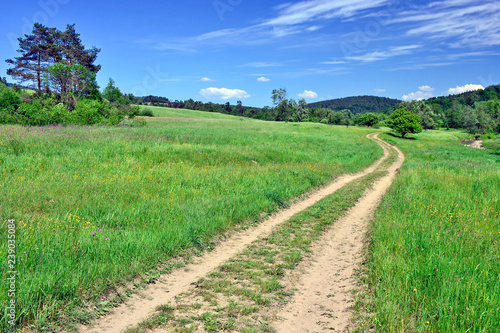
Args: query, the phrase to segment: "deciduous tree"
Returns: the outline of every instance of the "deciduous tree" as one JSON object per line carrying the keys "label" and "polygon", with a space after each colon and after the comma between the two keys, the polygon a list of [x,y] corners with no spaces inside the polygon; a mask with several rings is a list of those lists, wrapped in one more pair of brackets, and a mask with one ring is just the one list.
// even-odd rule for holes
{"label": "deciduous tree", "polygon": [[272,92],[272,96],[271,96],[273,103],[275,106],[277,112],[276,115],[276,121],[287,121],[288,119],[288,107],[287,93],[285,88],[280,88],[278,89],[274,89]]}
{"label": "deciduous tree", "polygon": [[421,120],[419,116],[413,113],[407,111],[401,108],[394,111],[386,121],[386,125],[394,130],[398,133],[403,137],[407,134],[410,133],[414,134],[422,132]]}
{"label": "deciduous tree", "polygon": [[[123,95],[118,87],[116,87],[115,82],[112,78],[109,78],[109,80],[108,84],[105,88],[102,95],[106,99],[110,102],[113,103],[121,103],[123,100]],[[153,98],[151,102],[153,106],[155,102]]]}

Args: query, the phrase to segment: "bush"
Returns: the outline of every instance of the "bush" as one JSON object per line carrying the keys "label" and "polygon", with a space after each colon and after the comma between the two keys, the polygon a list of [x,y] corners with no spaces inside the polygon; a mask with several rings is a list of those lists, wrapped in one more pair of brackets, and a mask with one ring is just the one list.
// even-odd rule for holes
{"label": "bush", "polygon": [[141,110],[139,114],[140,116],[153,117],[154,117],[154,113],[153,113],[152,109],[148,108],[145,108]]}
{"label": "bush", "polygon": [[128,114],[128,118],[131,119],[135,118],[135,116],[139,115],[141,110],[139,106],[134,106],[129,108],[131,108],[131,109],[129,113]]}
{"label": "bush", "polygon": [[4,109],[6,109],[9,111],[13,111],[17,109],[22,103],[22,102],[18,94],[11,89],[6,87],[2,87],[0,90],[0,109],[3,113]]}
{"label": "bush", "polygon": [[91,125],[103,122],[103,115],[109,117],[110,115],[108,111],[104,108],[102,103],[94,100],[82,100],[76,104],[75,109],[72,111],[73,115],[73,119],[74,123],[82,125]]}

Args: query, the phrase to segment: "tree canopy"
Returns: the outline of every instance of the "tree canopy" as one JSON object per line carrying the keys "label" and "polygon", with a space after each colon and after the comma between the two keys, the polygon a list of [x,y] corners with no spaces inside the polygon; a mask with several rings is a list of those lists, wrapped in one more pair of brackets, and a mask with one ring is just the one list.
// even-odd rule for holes
{"label": "tree canopy", "polygon": [[394,130],[402,136],[403,138],[406,134],[410,133],[414,134],[422,132],[423,129],[421,125],[421,118],[417,115],[401,108],[394,111],[389,117],[386,121],[386,125]]}
{"label": "tree canopy", "polygon": [[[65,31],[61,31],[55,28],[47,27],[39,23],[35,23],[31,34],[27,34],[18,38],[20,48],[16,51],[21,55],[5,61],[13,66],[7,70],[7,74],[20,81],[21,85],[27,83],[31,86],[36,88],[39,93],[45,89],[50,89],[58,79],[44,80],[44,74],[54,72],[47,69],[57,63],[70,66],[75,65],[81,66],[91,73],[96,74],[100,69],[100,65],[94,65],[100,49],[93,47],[90,49],[85,49],[79,36],[80,36],[75,30],[74,24],[68,25]],[[58,90],[65,90],[62,86]],[[59,72],[62,67],[58,67]]]}

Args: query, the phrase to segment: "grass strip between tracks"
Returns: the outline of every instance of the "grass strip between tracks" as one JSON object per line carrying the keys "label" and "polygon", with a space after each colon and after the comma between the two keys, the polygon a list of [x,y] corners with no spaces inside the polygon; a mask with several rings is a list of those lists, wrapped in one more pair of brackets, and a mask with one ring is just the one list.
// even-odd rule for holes
{"label": "grass strip between tracks", "polygon": [[194,332],[201,329],[210,332],[229,330],[244,332],[274,332],[271,323],[278,308],[291,300],[295,290],[286,285],[286,278],[297,266],[302,261],[313,256],[313,243],[342,216],[352,207],[374,181],[386,174],[383,168],[395,161],[396,153],[391,149],[390,156],[376,171],[345,186],[317,203],[311,208],[296,215],[267,237],[254,242],[245,250],[207,276],[197,281],[189,291],[177,297],[176,302],[159,306],[156,313],[135,327],[127,329],[127,333],[145,332],[160,327],[167,326],[177,332]]}

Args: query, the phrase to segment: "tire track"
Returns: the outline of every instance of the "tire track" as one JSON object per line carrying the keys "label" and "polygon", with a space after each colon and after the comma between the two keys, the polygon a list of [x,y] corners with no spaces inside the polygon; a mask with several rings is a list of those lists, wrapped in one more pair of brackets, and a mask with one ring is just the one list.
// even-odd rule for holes
{"label": "tire track", "polygon": [[375,210],[379,204],[381,198],[390,186],[404,160],[404,155],[400,150],[375,137],[373,138],[387,149],[394,149],[398,154],[397,160],[387,169],[388,174],[374,183],[372,188],[366,190],[363,196],[356,205],[349,210],[347,215],[337,221],[333,227],[325,234],[321,238],[315,246],[316,251],[311,260],[301,263],[292,278],[295,282],[291,284],[297,290],[291,302],[276,315],[282,320],[274,324],[277,332],[320,332],[328,329],[337,332],[348,331],[351,314],[350,308],[355,304],[351,293],[356,286],[355,268],[360,264],[362,257],[363,240]]}
{"label": "tire track", "polygon": [[193,282],[208,274],[231,257],[243,250],[255,240],[270,235],[275,228],[296,214],[307,209],[323,198],[331,194],[351,182],[375,171],[389,157],[388,144],[377,138],[376,134],[367,135],[384,149],[384,155],[368,168],[359,173],[343,175],[337,178],[327,186],[310,193],[308,197],[273,215],[257,226],[237,233],[220,243],[214,250],[195,260],[195,262],[171,273],[161,276],[155,284],[151,284],[148,288],[133,296],[125,303],[116,308],[109,314],[97,320],[90,326],[80,326],[79,333],[118,333],[141,322],[154,312],[156,307],[174,300],[177,295],[188,290]]}

